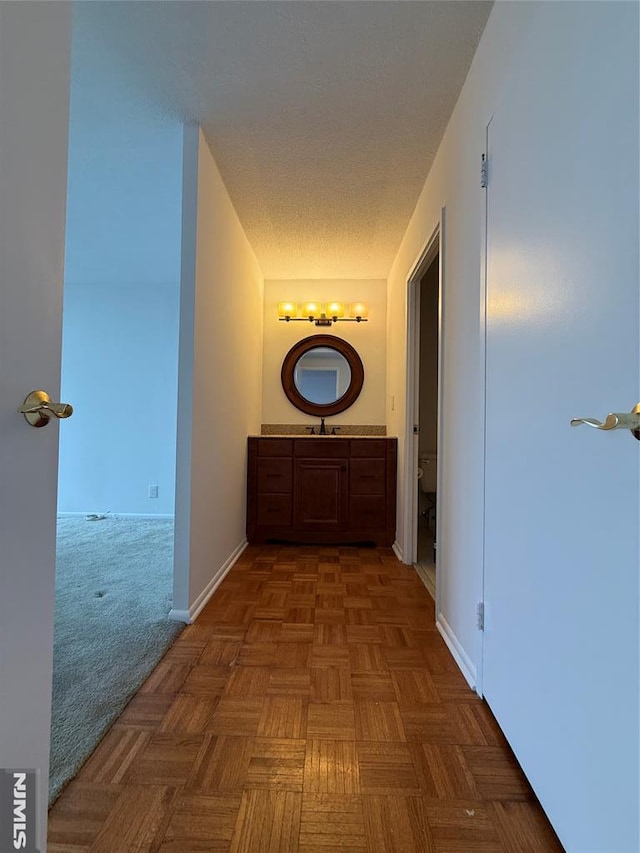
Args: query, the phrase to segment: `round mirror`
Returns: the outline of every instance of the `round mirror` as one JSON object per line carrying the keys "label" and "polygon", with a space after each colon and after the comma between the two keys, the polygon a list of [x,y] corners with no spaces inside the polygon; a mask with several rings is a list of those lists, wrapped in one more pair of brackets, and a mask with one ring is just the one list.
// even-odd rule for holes
{"label": "round mirror", "polygon": [[297,343],[289,352],[283,362],[281,375],[283,388],[290,402],[300,410],[308,414],[323,416],[333,415],[346,410],[357,398],[363,385],[364,369],[356,350],[342,339],[329,335],[313,335]]}
{"label": "round mirror", "polygon": [[299,394],[311,403],[316,404],[332,404],[345,395],[351,380],[351,370],[348,362],[342,354],[328,347],[315,347],[308,351],[297,360],[294,370],[294,384]]}

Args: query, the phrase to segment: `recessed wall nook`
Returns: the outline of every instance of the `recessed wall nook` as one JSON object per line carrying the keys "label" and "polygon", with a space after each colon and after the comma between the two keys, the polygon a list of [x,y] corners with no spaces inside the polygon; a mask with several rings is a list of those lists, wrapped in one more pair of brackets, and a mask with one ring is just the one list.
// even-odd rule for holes
{"label": "recessed wall nook", "polygon": [[[280,371],[281,386],[290,408],[308,416],[302,424],[262,424],[262,436],[250,436],[248,441],[247,508],[247,538],[250,543],[286,542],[316,544],[350,544],[391,546],[395,538],[396,510],[397,439],[386,437],[386,424],[334,423],[334,417],[352,411],[369,382],[380,393],[375,376],[368,377],[367,367],[355,345],[334,334],[314,334],[296,341],[284,355]],[[292,310],[289,303],[279,303],[279,312]]]}

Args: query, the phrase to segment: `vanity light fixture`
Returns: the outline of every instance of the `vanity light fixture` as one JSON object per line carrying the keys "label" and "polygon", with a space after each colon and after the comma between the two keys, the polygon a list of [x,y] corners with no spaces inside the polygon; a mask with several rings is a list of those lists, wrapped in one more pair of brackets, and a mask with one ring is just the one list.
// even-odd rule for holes
{"label": "vanity light fixture", "polygon": [[279,320],[287,322],[294,321],[304,321],[311,322],[318,326],[330,326],[334,323],[342,321],[351,322],[368,322],[368,309],[365,303],[352,303],[349,307],[349,316],[345,317],[345,307],[343,303],[331,301],[325,304],[317,302],[308,302],[299,306],[295,303],[289,302],[282,302],[278,304],[278,310]]}

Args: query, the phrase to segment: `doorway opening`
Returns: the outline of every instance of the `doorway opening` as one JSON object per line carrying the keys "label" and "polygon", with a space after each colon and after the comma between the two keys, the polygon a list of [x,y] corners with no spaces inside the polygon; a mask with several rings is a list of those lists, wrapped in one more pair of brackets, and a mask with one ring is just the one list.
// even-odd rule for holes
{"label": "doorway opening", "polygon": [[442,241],[444,214],[443,208],[439,222],[415,264],[407,283],[407,380],[403,502],[404,508],[402,553],[404,562],[414,567],[437,604],[438,580],[442,564],[437,547],[441,540],[441,466],[437,462],[442,453],[441,413],[442,409],[443,285]]}
{"label": "doorway opening", "polygon": [[438,384],[439,298],[439,256],[438,252],[419,282],[419,335],[419,349],[417,385],[419,418],[418,443],[417,549],[415,562],[416,570],[434,599],[436,594],[437,532]]}
{"label": "doorway opening", "polygon": [[49,796],[53,799],[73,776],[183,627],[169,617],[173,602],[178,360],[180,302],[183,129],[179,122],[157,116],[115,72],[108,52],[98,53],[81,25],[73,26],[64,279],[61,398],[74,406],[74,414],[60,431],[50,774]]}

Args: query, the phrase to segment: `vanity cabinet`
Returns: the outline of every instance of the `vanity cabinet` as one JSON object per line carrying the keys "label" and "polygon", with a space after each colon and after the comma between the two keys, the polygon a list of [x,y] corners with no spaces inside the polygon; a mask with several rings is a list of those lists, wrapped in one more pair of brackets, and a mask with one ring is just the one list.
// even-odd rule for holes
{"label": "vanity cabinet", "polygon": [[370,542],[383,546],[391,546],[395,536],[397,440],[393,438],[354,438],[337,436],[320,438],[306,437],[250,437],[248,441],[247,532],[250,544],[275,541],[326,544],[342,544]]}

